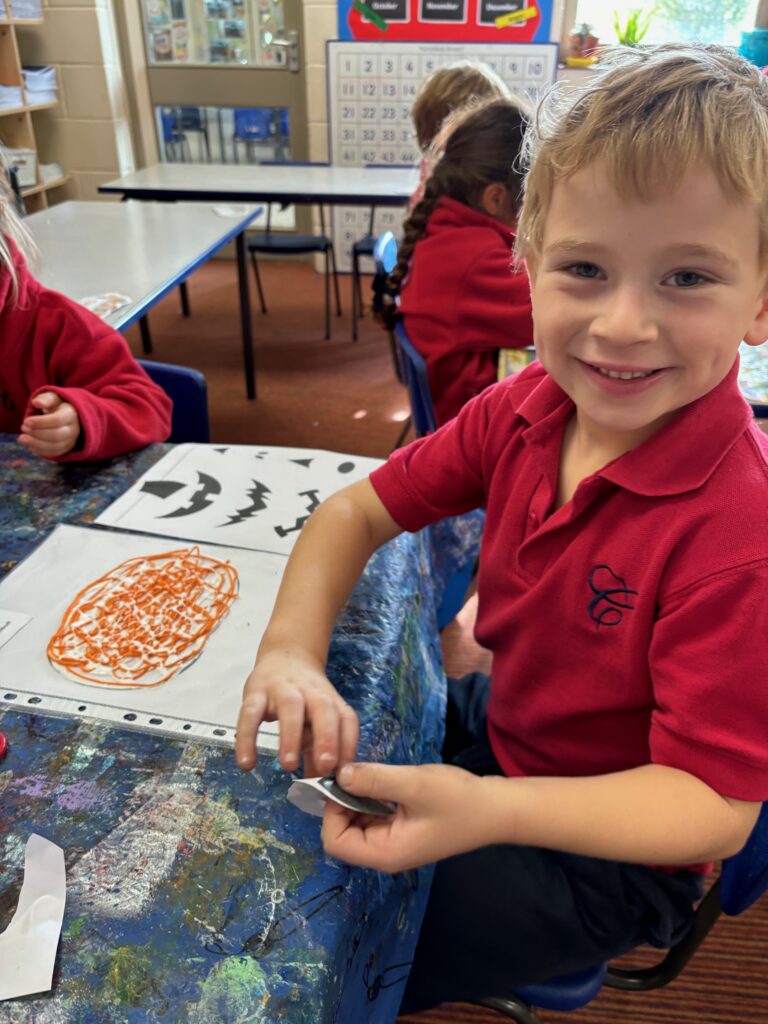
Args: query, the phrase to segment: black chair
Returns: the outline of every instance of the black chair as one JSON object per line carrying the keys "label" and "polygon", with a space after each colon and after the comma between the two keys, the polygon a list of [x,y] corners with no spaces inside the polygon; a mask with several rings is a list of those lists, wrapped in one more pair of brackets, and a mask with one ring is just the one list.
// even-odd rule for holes
{"label": "black chair", "polygon": [[352,293],[352,339],[354,343],[358,340],[357,321],[363,314],[363,306],[361,285],[360,260],[363,257],[373,258],[375,246],[377,240],[373,233],[375,211],[375,207],[371,205],[367,235],[353,243],[351,252],[352,260],[352,273],[351,277]]}
{"label": "black chair", "polygon": [[144,360],[136,360],[148,376],[168,394],[173,403],[171,435],[168,440],[173,443],[193,442],[198,443],[209,443],[210,437],[206,379],[202,373],[192,368]]}
{"label": "black chair", "polygon": [[196,133],[202,136],[206,162],[210,162],[211,158],[207,119],[205,109],[198,107],[180,107],[177,111],[177,128],[186,139],[186,133]]}
{"label": "black chair", "polygon": [[[266,232],[247,235],[247,248],[251,255],[262,312],[267,313],[256,253],[269,253],[279,256],[295,255],[309,253],[323,253],[325,260],[325,338],[329,339],[331,335],[330,302],[330,278],[332,272],[336,302],[337,316],[341,316],[341,308],[338,278],[333,243],[326,231],[323,205],[319,204],[321,234],[293,234],[273,231],[271,227],[272,204],[268,204]],[[280,166],[325,166],[327,165],[288,161],[264,161],[261,165]]]}
{"label": "black chair", "polygon": [[[666,955],[660,962],[652,967],[632,970],[613,967],[603,963],[577,974],[557,978],[547,982],[518,989],[514,995],[494,997],[478,1000],[479,1004],[497,1011],[519,1024],[542,1024],[532,1007],[563,1011],[579,1009],[592,1001],[604,985],[628,991],[646,991],[665,986],[680,974],[722,913],[733,916],[741,913],[754,903],[768,888],[768,803],[764,803],[758,820],[744,848],[737,854],[723,861],[721,873],[697,908],[691,929]],[[739,1011],[735,1009],[734,1020],[740,1019]]]}

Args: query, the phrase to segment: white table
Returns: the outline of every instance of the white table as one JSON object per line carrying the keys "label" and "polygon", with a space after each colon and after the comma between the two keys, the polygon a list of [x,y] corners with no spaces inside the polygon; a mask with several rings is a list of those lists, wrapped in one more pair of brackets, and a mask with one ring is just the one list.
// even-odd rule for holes
{"label": "white table", "polygon": [[[76,300],[115,291],[133,299],[105,320],[121,332],[145,315],[150,308],[233,238],[243,261],[241,280],[247,283],[243,231],[260,212],[258,206],[213,206],[196,203],[116,203],[68,201],[27,217],[25,222],[38,246],[41,256],[36,276],[45,285]],[[241,320],[244,364],[248,397],[255,397],[255,374],[248,293],[241,288]]]}
{"label": "white table", "polygon": [[165,163],[151,166],[101,185],[99,191],[144,200],[196,200],[219,201],[343,204],[356,205],[401,206],[407,203],[415,187],[418,172],[413,168],[391,167],[335,167],[323,165],[275,165],[177,164]]}

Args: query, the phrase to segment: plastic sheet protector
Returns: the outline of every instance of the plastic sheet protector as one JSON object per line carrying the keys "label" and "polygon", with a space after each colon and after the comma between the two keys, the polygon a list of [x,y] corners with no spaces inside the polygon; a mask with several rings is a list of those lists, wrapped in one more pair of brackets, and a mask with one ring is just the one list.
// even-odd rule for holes
{"label": "plastic sheet protector", "polygon": [[[101,720],[128,728],[232,744],[243,687],[275,599],[286,560],[285,556],[62,524],[0,583],[0,621],[12,622],[16,628],[0,631],[0,698],[27,710]],[[266,724],[260,733],[259,750],[277,750],[277,725]]]}

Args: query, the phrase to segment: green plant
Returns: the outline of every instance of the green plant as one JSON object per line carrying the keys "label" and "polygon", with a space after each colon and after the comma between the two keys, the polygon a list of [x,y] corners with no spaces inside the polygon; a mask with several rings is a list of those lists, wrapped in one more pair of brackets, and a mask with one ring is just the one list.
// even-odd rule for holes
{"label": "green plant", "polygon": [[619,44],[629,46],[638,46],[646,34],[654,15],[658,9],[657,5],[648,12],[644,12],[643,8],[635,8],[630,11],[622,28],[618,10],[614,12],[614,27]]}

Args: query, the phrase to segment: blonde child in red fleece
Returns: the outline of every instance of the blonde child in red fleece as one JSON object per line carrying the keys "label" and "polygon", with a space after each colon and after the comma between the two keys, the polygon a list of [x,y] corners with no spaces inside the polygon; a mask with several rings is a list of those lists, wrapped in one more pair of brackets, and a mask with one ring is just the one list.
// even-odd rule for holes
{"label": "blonde child in red fleece", "polygon": [[41,285],[29,272],[24,254],[34,252],[32,240],[14,212],[7,188],[0,182],[0,432],[19,434],[19,442],[35,454],[58,461],[93,460],[108,458],[169,437],[172,404],[165,392],[152,382],[132,356],[123,337],[79,304]]}

